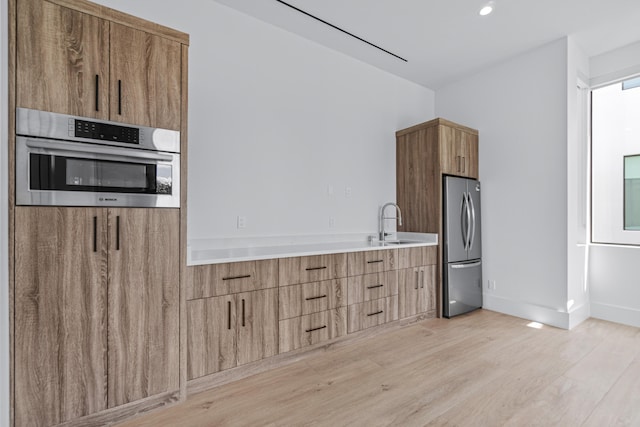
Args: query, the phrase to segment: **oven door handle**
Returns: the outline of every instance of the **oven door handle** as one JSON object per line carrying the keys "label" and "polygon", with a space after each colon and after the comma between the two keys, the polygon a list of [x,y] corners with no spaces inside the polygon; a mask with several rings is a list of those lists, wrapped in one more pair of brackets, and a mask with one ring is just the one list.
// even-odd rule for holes
{"label": "oven door handle", "polygon": [[61,151],[80,154],[80,155],[88,153],[106,155],[122,158],[137,160],[143,159],[148,160],[164,161],[169,162],[173,161],[175,155],[127,148],[115,147],[112,146],[108,147],[96,146],[89,144],[77,143],[49,140],[41,140],[27,139],[26,146],[30,148],[36,148],[43,149],[51,153],[55,153],[57,151]]}

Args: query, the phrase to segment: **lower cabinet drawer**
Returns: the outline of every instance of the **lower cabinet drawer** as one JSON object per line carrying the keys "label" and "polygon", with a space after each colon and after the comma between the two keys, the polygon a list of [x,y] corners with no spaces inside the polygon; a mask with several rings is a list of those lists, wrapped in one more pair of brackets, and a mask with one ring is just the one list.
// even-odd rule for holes
{"label": "lower cabinet drawer", "polygon": [[317,312],[324,311],[347,305],[346,296],[346,279],[335,279],[326,281],[307,283],[299,285],[284,286],[279,288],[279,318],[280,320],[302,316]]}
{"label": "lower cabinet drawer", "polygon": [[352,333],[364,329],[393,321],[398,319],[398,295],[365,302],[348,306],[348,333]]}
{"label": "lower cabinet drawer", "polygon": [[398,275],[397,271],[389,271],[385,272],[369,274],[357,276],[349,277],[347,283],[348,288],[347,295],[348,305],[357,304],[367,301],[383,298],[398,294]]}
{"label": "lower cabinet drawer", "polygon": [[279,321],[279,348],[281,354],[290,351],[315,344],[345,335],[347,331],[347,307],[340,307],[334,309]]}

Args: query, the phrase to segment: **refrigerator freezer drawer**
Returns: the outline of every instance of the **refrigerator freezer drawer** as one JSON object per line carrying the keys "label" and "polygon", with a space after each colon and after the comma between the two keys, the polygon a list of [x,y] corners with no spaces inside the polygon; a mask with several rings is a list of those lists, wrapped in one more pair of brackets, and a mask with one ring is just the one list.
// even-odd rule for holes
{"label": "refrigerator freezer drawer", "polygon": [[480,260],[474,260],[464,263],[448,263],[445,276],[445,283],[443,295],[444,299],[444,317],[448,318],[474,310],[482,306],[482,268]]}

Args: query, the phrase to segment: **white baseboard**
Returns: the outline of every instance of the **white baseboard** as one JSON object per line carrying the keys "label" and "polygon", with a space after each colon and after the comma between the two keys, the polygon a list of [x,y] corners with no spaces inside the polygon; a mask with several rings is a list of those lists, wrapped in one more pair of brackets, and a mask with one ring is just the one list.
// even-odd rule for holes
{"label": "white baseboard", "polygon": [[591,311],[591,317],[636,327],[640,327],[640,310],[632,308],[594,302],[591,302],[590,313]]}
{"label": "white baseboard", "polygon": [[486,294],[483,294],[483,308],[509,315],[522,318],[560,328],[565,329],[569,329],[571,325],[570,317],[569,313],[560,311],[547,307],[541,306],[507,298]]}
{"label": "white baseboard", "polygon": [[588,302],[587,302],[582,305],[576,308],[572,309],[569,313],[569,329],[572,329],[584,321],[591,317],[591,313],[590,306]]}

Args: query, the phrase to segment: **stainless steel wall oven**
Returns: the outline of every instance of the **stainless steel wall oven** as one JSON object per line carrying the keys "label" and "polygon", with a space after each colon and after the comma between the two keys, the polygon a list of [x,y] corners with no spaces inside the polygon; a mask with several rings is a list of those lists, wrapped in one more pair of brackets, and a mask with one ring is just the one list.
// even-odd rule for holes
{"label": "stainless steel wall oven", "polygon": [[16,204],[21,205],[83,206],[160,207],[180,207],[180,132],[171,130],[145,127],[21,108],[17,108],[16,116]]}

